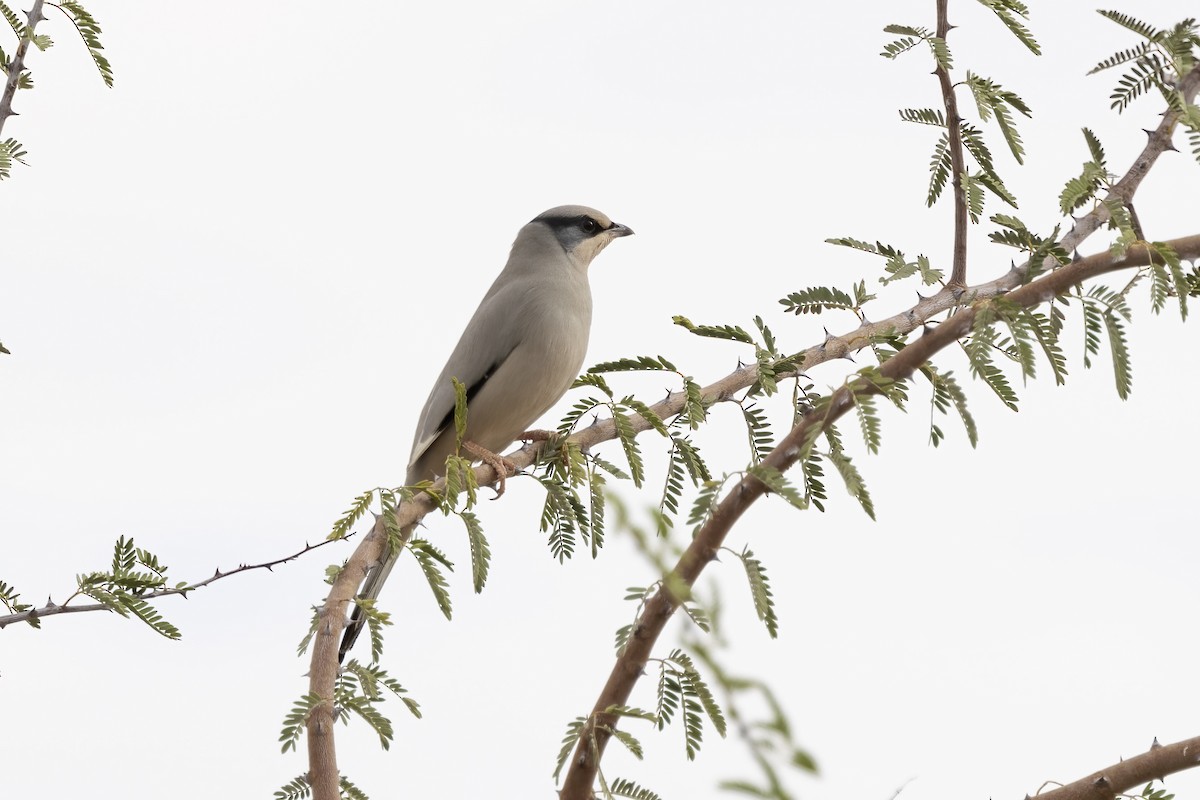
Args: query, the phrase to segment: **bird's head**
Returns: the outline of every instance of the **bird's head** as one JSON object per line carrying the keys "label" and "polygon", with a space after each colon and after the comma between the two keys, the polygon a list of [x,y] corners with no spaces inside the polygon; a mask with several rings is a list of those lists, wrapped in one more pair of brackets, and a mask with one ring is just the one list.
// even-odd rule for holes
{"label": "bird's head", "polygon": [[626,226],[612,221],[606,214],[588,207],[577,205],[566,205],[550,209],[535,217],[530,224],[540,224],[549,228],[558,243],[573,260],[585,267],[614,239],[634,234],[633,230]]}

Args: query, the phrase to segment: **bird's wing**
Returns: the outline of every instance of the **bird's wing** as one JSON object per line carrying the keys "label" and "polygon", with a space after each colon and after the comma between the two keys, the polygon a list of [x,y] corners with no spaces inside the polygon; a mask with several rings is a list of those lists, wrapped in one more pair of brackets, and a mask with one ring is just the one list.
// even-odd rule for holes
{"label": "bird's wing", "polygon": [[460,339],[435,383],[421,415],[409,463],[414,464],[446,428],[453,424],[455,396],[451,378],[457,378],[466,388],[468,401],[478,393],[520,343],[520,324],[513,314],[511,298],[522,290],[514,281],[499,292],[489,292],[465,328]]}

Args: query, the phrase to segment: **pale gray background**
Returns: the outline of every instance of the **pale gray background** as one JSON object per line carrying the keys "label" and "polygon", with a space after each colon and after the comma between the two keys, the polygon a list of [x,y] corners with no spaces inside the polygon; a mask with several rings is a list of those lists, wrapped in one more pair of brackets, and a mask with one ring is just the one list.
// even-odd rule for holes
{"label": "pale gray background", "polygon": [[[25,142],[33,164],[1,187],[0,338],[14,353],[0,360],[0,576],[36,602],[63,598],[79,572],[104,566],[121,533],[160,554],[178,581],[285,554],[320,538],[357,493],[401,480],[416,414],[449,348],[526,220],[557,203],[590,203],[637,230],[594,264],[595,319],[589,361],[663,352],[704,383],[727,373],[744,350],[688,336],[669,317],[745,325],[762,312],[788,347],[800,349],[852,320],[783,316],[776,299],[808,285],[876,281],[877,260],[822,243],[830,235],[882,239],[947,266],[950,206],[922,207],[933,130],[897,122],[895,108],[939,102],[924,52],[894,64],[879,58],[887,22],[932,25],[933,2],[208,4],[203,7],[94,1],[118,80],[108,92],[63,18],[44,25],[59,45],[30,59],[38,89],[22,94],[4,134]],[[781,639],[772,642],[754,618],[736,561],[709,570],[728,603],[732,669],[760,672],[782,691],[799,736],[823,768],[792,783],[803,798],[885,800],[908,778],[907,800],[1012,798],[1198,731],[1194,481],[1195,327],[1152,315],[1138,290],[1132,400],[1117,401],[1105,351],[1098,371],[1082,372],[1077,316],[1070,321],[1071,383],[1058,390],[1047,376],[1024,390],[1020,416],[1005,411],[982,384],[967,385],[983,438],[973,453],[955,422],[942,449],[929,448],[923,386],[906,416],[887,410],[882,456],[859,459],[879,509],[873,524],[836,485],[826,515],[763,502],[731,536],[765,559],[779,604]],[[0,632],[0,796],[25,798],[264,797],[305,768],[301,757],[277,755],[280,720],[306,687],[294,650],[344,544],[269,573],[248,574],[161,607],[186,635],[177,643],[107,614],[65,617]],[[552,562],[537,526],[539,490],[515,479],[504,501],[480,508],[496,559],[485,595],[471,595],[468,569],[454,577],[456,621],[446,624],[411,564],[398,569],[383,602],[398,613],[388,663],[426,711],[419,723],[395,706],[397,744],[383,755],[363,726],[338,732],[342,768],[374,797],[553,797],[549,776],[566,722],[589,709],[612,663],[612,632],[632,615],[622,590],[654,576],[616,536],[599,561]],[[956,61],[1024,95],[1036,117],[1022,123],[1030,163],[1017,169],[992,128],[988,134],[1026,221],[1045,232],[1057,221],[1056,194],[1087,156],[1079,126],[1092,126],[1122,172],[1159,118],[1153,99],[1118,119],[1106,100],[1116,76],[1083,77],[1096,61],[1137,42],[1081,2],[1033,2],[1044,57],[1031,56],[979,4],[954,4]],[[699,765],[685,765],[681,732],[635,728],[654,756],[643,766],[616,752],[605,766],[673,798],[708,796],[715,780],[749,773],[741,748],[708,732]],[[1136,205],[1150,237],[1196,233],[1197,164],[1169,153],[1145,184]],[[730,408],[699,438],[718,469],[744,464],[744,437]],[[972,278],[989,279],[1007,269],[1010,251],[985,247],[986,227],[972,232]],[[1182,0],[1126,3],[1122,8],[1162,26],[1196,11]],[[465,568],[467,551],[458,522],[430,519],[428,534]],[[873,318],[909,305],[915,285],[883,289]],[[839,384],[850,363],[813,370],[818,385]],[[656,398],[668,380],[615,381]],[[1195,774],[1167,784],[1195,798]],[[623,492],[636,509],[657,497]],[[651,704],[649,681],[633,701]]]}

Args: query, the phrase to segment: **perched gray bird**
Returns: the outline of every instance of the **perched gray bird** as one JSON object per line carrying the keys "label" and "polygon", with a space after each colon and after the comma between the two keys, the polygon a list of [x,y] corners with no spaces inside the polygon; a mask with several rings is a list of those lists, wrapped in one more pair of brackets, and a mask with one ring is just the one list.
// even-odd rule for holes
{"label": "perched gray bird", "polygon": [[[507,263],[476,310],[435,383],[422,412],[415,436],[406,479],[408,486],[444,473],[445,460],[455,449],[453,377],[465,385],[468,405],[464,440],[493,456],[518,438],[567,391],[580,371],[587,348],[592,309],[587,270],[593,259],[614,239],[633,234],[631,229],[586,206],[559,206],[540,214],[518,232]],[[367,576],[360,598],[376,599],[399,554],[390,552]],[[340,647],[339,660],[343,659],[364,626],[360,608],[355,608]]]}

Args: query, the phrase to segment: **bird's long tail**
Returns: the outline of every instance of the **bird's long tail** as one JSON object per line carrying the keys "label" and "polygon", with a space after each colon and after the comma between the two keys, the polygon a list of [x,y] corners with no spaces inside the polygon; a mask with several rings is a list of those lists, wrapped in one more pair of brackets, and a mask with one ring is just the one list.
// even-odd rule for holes
{"label": "bird's long tail", "polygon": [[[403,549],[394,551],[389,547],[377,565],[371,569],[365,580],[358,596],[360,600],[376,600]],[[347,653],[353,646],[366,624],[366,618],[361,607],[356,603],[344,633],[339,650],[339,663],[344,661]],[[401,530],[402,541],[405,545],[410,539],[417,526],[413,524]]]}

